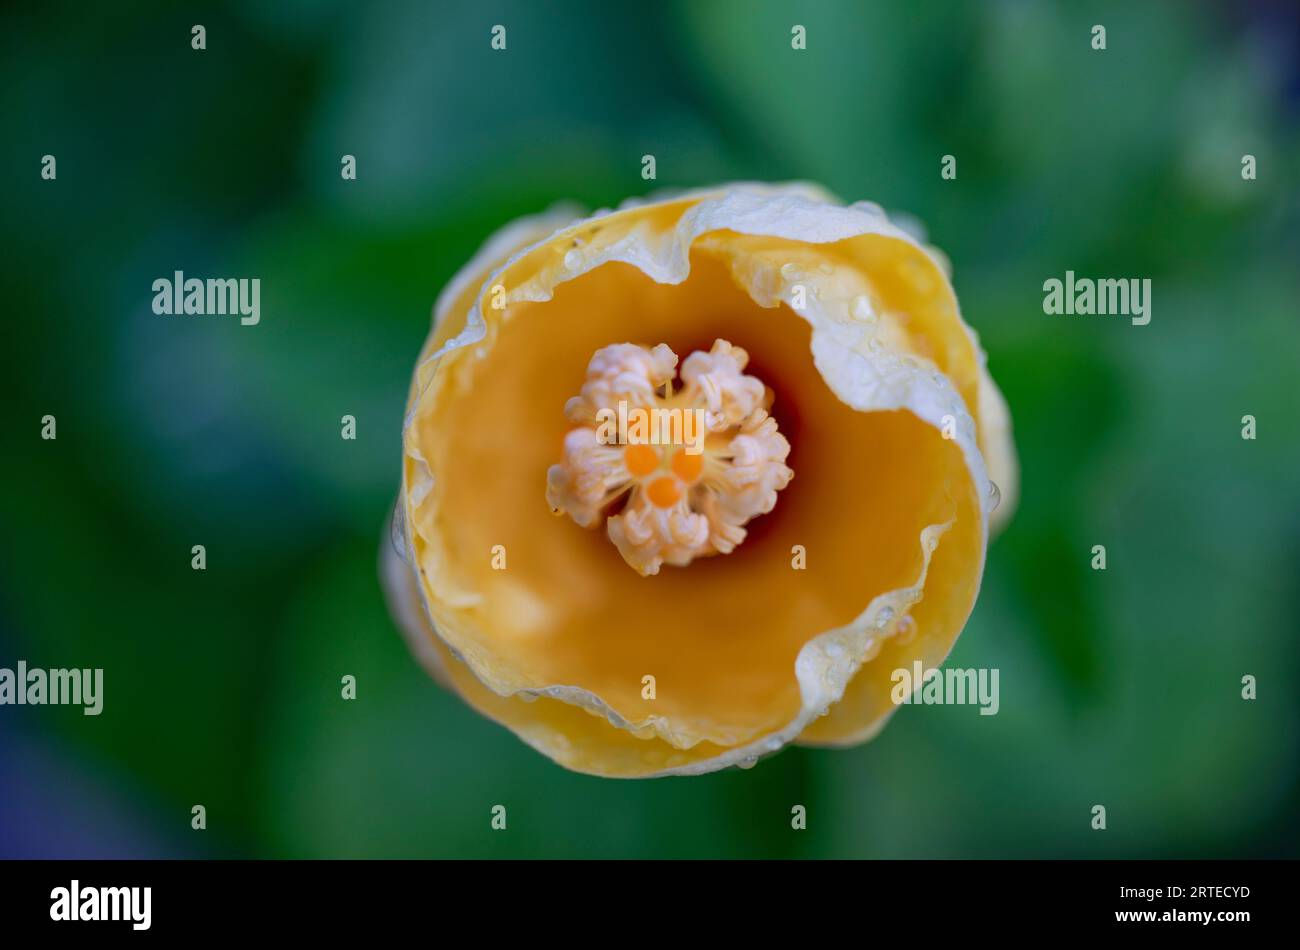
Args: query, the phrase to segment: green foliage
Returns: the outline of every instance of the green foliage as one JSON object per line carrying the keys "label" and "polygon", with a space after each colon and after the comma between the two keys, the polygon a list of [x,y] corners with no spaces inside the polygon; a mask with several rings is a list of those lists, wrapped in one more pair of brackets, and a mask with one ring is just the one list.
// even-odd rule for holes
{"label": "green foliage", "polygon": [[[228,5],[208,14],[208,51],[189,50],[189,17],[160,2],[118,12],[7,11],[0,60],[7,212],[0,276],[6,294],[5,491],[0,497],[0,659],[107,667],[106,714],[22,718],[67,769],[107,776],[137,823],[195,853],[282,856],[1294,856],[1300,541],[1300,404],[1295,397],[1298,240],[1296,102],[1240,23],[1175,4],[728,2],[653,4],[425,3]],[[1002,712],[983,719],[970,707],[905,707],[875,742],[850,751],[789,750],[751,770],[688,780],[613,783],[567,773],[438,689],[411,660],[386,613],[376,580],[375,551],[396,487],[400,425],[409,374],[438,290],[496,226],[564,198],[604,207],[657,187],[796,177],[918,216],[954,263],[957,292],[1012,406],[1024,476],[1020,515],[991,548],[983,595],[952,661],[1002,669]],[[149,312],[149,282],[174,270],[262,277],[264,321],[256,330],[164,320]],[[1154,279],[1153,323],[1042,314],[1042,281],[1065,272]],[[191,804],[208,806],[206,838],[186,831]],[[57,188],[38,179],[39,156],[58,155]],[[59,416],[57,442],[34,438],[44,413]],[[508,25],[508,53],[489,51],[489,28]],[[357,416],[358,441],[339,443],[339,417]],[[507,805],[509,832],[491,832],[489,807]],[[1259,181],[1241,181],[1240,156],[1259,156]],[[1108,50],[1088,48],[1091,23],[1107,24]],[[1088,829],[1093,804],[1107,804],[1110,830]],[[358,180],[339,180],[341,155],[358,156]],[[188,569],[194,543],[208,546],[208,571]],[[791,805],[808,807],[808,831],[790,830]],[[1257,441],[1238,437],[1243,414],[1259,417]],[[1108,570],[1089,568],[1091,545],[1107,545]],[[1259,677],[1259,699],[1240,700],[1244,673]],[[790,49],[791,24],[807,26],[808,50]],[[958,179],[940,180],[940,157],[957,155]],[[639,177],[644,153],[656,154],[659,181]],[[342,675],[358,677],[358,699],[339,699]]]}

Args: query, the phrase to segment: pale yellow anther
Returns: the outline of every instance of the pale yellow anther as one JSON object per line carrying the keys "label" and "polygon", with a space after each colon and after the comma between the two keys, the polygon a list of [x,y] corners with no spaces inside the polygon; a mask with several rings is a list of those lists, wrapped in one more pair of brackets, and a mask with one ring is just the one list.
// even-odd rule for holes
{"label": "pale yellow anther", "polygon": [[679,359],[664,343],[653,348],[617,343],[594,353],[581,392],[565,404],[566,417],[578,426],[566,435],[562,460],[548,470],[546,497],[555,513],[566,513],[582,527],[594,528],[604,522],[608,536],[628,564],[643,575],[657,574],[663,563],[684,567],[697,557],[730,552],[746,538],[746,522],[773,509],[777,493],[788,484],[794,473],[784,464],[791,448],[768,413],[772,395],[758,378],[743,374],[749,354],[721,339],[707,352],[695,351],[682,362],[679,387],[672,386]]}

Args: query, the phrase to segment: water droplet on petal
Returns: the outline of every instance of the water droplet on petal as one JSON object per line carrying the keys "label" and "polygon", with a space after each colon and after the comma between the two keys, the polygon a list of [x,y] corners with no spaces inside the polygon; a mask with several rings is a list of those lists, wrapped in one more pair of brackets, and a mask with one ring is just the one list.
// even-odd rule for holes
{"label": "water droplet on petal", "polygon": [[996,483],[990,480],[989,485],[989,500],[988,511],[991,513],[997,509],[1001,500],[1001,493],[999,488]]}
{"label": "water droplet on petal", "polygon": [[786,263],[781,266],[780,270],[781,276],[788,280],[792,280],[798,276],[800,272],[798,267],[793,263]]}
{"label": "water droplet on petal", "polygon": [[867,323],[874,323],[876,320],[876,314],[872,306],[869,298],[865,295],[858,295],[852,301],[850,310],[852,318]]}
{"label": "water droplet on petal", "polygon": [[571,271],[575,271],[581,266],[582,260],[582,256],[576,249],[571,249],[564,255],[564,266]]}
{"label": "water droplet on petal", "polygon": [[877,629],[884,629],[890,622],[893,618],[895,613],[892,607],[886,605],[881,608],[877,614],[876,625]]}

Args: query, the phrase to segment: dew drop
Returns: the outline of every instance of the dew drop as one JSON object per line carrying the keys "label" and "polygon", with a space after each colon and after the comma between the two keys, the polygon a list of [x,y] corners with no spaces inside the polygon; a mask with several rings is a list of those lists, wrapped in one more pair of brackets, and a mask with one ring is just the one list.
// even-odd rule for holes
{"label": "dew drop", "polygon": [[988,511],[991,513],[997,509],[1001,500],[1001,493],[999,488],[996,483],[990,480],[989,485],[989,504]]}
{"label": "dew drop", "polygon": [[581,266],[582,260],[582,255],[575,249],[571,249],[564,255],[564,266],[571,271],[575,271]]}
{"label": "dew drop", "polygon": [[869,298],[865,295],[858,295],[853,300],[851,304],[851,316],[855,319],[870,324],[876,322],[876,314],[872,306]]}
{"label": "dew drop", "polygon": [[895,613],[892,607],[886,605],[879,610],[875,624],[878,629],[884,629],[890,622],[893,618]]}
{"label": "dew drop", "polygon": [[736,762],[739,768],[746,770],[754,768],[758,760],[756,756],[747,756]]}
{"label": "dew drop", "polygon": [[792,280],[799,276],[799,268],[793,263],[788,262],[782,265],[780,269],[780,273],[782,277],[788,280]]}

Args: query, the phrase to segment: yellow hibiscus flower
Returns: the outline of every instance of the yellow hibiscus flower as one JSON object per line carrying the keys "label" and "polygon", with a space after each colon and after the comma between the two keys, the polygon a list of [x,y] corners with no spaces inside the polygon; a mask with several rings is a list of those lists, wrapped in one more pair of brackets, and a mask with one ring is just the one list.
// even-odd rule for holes
{"label": "yellow hibiscus flower", "polygon": [[401,490],[382,564],[389,603],[413,651],[435,678],[553,760],[578,771],[613,777],[697,774],[753,761],[788,744],[847,745],[873,737],[893,711],[891,672],[942,663],[970,614],[980,585],[988,537],[1014,505],[1017,477],[1007,406],[985,368],[985,356],[961,316],[941,254],[918,243],[871,203],[842,206],[814,186],[739,184],[625,204],[582,220],[566,209],[515,222],[493,237],[442,293],[412,381],[404,428]]}

